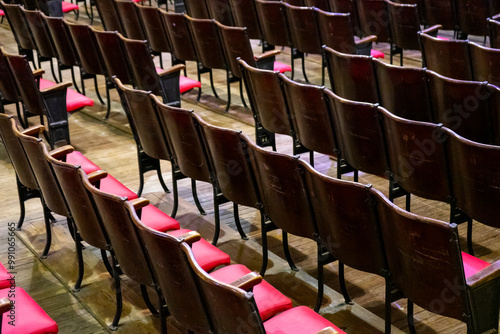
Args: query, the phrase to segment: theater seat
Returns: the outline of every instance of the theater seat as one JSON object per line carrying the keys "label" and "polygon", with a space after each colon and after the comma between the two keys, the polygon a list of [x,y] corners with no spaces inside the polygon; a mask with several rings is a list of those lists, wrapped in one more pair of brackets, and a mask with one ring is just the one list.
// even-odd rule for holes
{"label": "theater seat", "polygon": [[[30,297],[26,291],[16,286],[14,293],[11,293],[10,289],[6,289],[0,290],[0,298],[10,297],[11,302],[15,302],[15,320],[9,319],[10,312],[4,312],[2,324],[2,334],[41,334],[58,333],[58,326],[56,322],[50,318],[44,310]],[[15,326],[9,323],[9,321],[14,321]]]}
{"label": "theater seat", "polygon": [[79,11],[79,6],[76,4],[70,2],[64,1],[62,1],[62,11],[63,13],[67,13],[71,11]]}
{"label": "theater seat", "polygon": [[[69,88],[67,90],[67,112],[72,112],[87,106],[93,106],[95,101]],[[44,79],[40,79],[40,90],[53,86],[56,83]]]}
{"label": "theater seat", "polygon": [[372,57],[377,58],[383,58],[381,59],[385,58],[385,54],[383,52],[376,50],[372,49],[370,53]]}
{"label": "theater seat", "polygon": [[309,308],[304,306],[298,306],[286,312],[284,312],[270,319],[263,324],[267,334],[280,334],[284,333],[289,334],[311,334],[316,333],[327,327],[332,327],[339,333],[345,333],[330,322]]}
{"label": "theater seat", "polygon": [[66,162],[72,165],[79,165],[85,172],[87,174],[100,170],[100,167],[95,164],[86,157],[80,152],[76,151],[74,151],[66,155]]}
{"label": "theater seat", "polygon": [[198,81],[182,76],[180,76],[180,83],[179,87],[180,89],[180,93],[183,93],[188,91],[194,88],[201,88],[201,83]]}
{"label": "theater seat", "polygon": [[9,280],[13,277],[8,271],[2,263],[0,263],[0,289],[9,288],[11,285],[11,280]]}
{"label": "theater seat", "polygon": [[176,230],[180,228],[179,222],[173,218],[169,216],[154,206],[150,204],[142,208],[142,213],[141,217],[143,222],[148,226],[153,229],[158,231],[165,232],[171,230]]}
{"label": "theater seat", "polygon": [[291,72],[292,70],[291,66],[288,65],[280,62],[275,61],[274,64],[274,71],[279,71],[281,73],[287,72]]}
{"label": "theater seat", "polygon": [[474,256],[464,252],[462,252],[462,257],[464,269],[465,277],[466,279],[471,276],[482,270],[490,265],[491,264],[476,257]]}
{"label": "theater seat", "polygon": [[103,178],[100,182],[100,189],[105,192],[122,197],[126,197],[130,200],[136,199],[137,195],[111,175],[106,176],[108,177]]}

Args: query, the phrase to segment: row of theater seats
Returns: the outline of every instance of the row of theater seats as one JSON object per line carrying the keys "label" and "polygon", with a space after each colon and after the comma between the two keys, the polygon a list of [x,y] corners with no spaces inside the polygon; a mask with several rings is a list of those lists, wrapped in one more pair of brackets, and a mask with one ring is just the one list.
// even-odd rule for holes
{"label": "row of theater seats", "polygon": [[[185,294],[193,295],[193,285],[180,278],[179,282],[186,289],[179,289],[173,277],[189,277],[191,270],[185,268],[180,272],[180,267],[187,264],[188,258],[183,258],[174,250],[164,247],[169,243],[178,244],[184,241],[190,244],[189,258],[199,275],[222,265],[229,265],[229,256],[211,245],[192,231],[180,228],[179,223],[150,204],[146,199],[140,198],[81,154],[68,146],[49,152],[37,135],[41,130],[40,126],[19,132],[12,117],[0,115],[0,134],[15,168],[18,179],[30,178],[35,184],[28,190],[37,191],[42,200],[47,223],[47,244],[42,256],[46,256],[50,242],[50,230],[49,213],[53,212],[67,217],[68,225],[76,244],[79,266],[79,273],[75,286],[75,291],[79,290],[83,277],[82,241],[101,249],[106,267],[115,280],[117,304],[117,310],[110,328],[116,329],[121,313],[121,303],[120,276],[121,272],[140,284],[146,303],[153,313],[157,313],[149,300],[145,286],[156,288],[161,306],[162,328],[164,332],[166,313],[164,295],[171,315],[178,314],[187,329],[213,325],[205,319],[207,315],[196,308],[194,317],[184,315],[187,309],[193,310],[193,298],[186,298]],[[219,281],[212,283],[218,286],[221,282],[241,288],[253,288],[254,297],[245,301],[251,305],[256,303],[260,316],[259,321],[266,321],[265,325],[272,332],[297,327],[291,324],[292,320],[307,327],[307,333],[314,333],[326,327],[332,327],[339,333],[344,333],[335,326],[304,306],[289,311],[292,302],[267,283],[259,278],[242,265],[233,265],[221,268],[210,275]],[[157,238],[153,254],[142,252],[151,245],[144,246],[142,240],[132,223],[134,219],[144,238]],[[303,333],[304,327],[299,327],[289,333]],[[112,264],[108,264],[106,250],[111,253]],[[21,206],[27,198],[20,198]]]}
{"label": "row of theater seats", "polygon": [[[219,187],[223,195],[236,203],[257,208],[277,226],[285,232],[318,241],[318,297],[316,309],[321,307],[323,285],[322,266],[338,258],[340,266],[346,264],[360,270],[380,274],[389,271],[396,284],[406,296],[428,310],[430,304],[425,300],[442,290],[435,285],[442,281],[444,276],[429,284],[437,289],[431,293],[414,270],[429,273],[430,267],[437,271],[439,261],[449,261],[450,251],[434,264],[424,263],[422,256],[415,255],[441,252],[443,244],[437,245],[436,239],[428,240],[410,241],[414,235],[424,239],[441,232],[423,231],[436,222],[406,213],[392,204],[383,196],[369,187],[330,178],[318,173],[300,159],[261,149],[238,131],[220,128],[208,124],[191,111],[166,106],[160,103],[156,97],[145,92],[126,88],[117,81],[118,86],[124,99],[124,108],[128,108],[139,136],[147,153],[154,148],[146,143],[155,141],[157,147],[164,147],[164,140],[173,149],[182,172],[191,177],[198,175],[209,174]],[[353,132],[355,127],[367,123],[362,117],[379,122],[375,116],[379,115],[392,137],[404,138],[411,137],[398,128],[407,126],[419,134],[416,138],[425,143],[440,131],[448,134],[448,139],[434,145],[461,147],[447,151],[456,166],[462,166],[460,170],[455,170],[455,179],[462,177],[464,167],[458,161],[461,150],[485,149],[478,144],[465,140],[448,129],[438,128],[433,124],[415,122],[409,126],[407,121],[394,116],[376,105],[361,104],[336,98],[336,103],[351,105],[345,113],[355,118],[356,125],[344,129],[355,137],[366,137],[367,133],[359,135]],[[461,256],[468,272],[465,276],[474,275],[474,271],[469,272],[469,267],[478,269],[488,264],[465,253]],[[370,137],[365,142],[351,143],[383,157],[384,153],[367,145],[368,141],[381,142],[381,138]],[[388,282],[386,324],[387,333],[390,327],[390,301],[396,299],[398,294],[391,294],[391,284]],[[467,322],[463,312],[447,305],[441,313]],[[494,159],[495,147],[486,147],[485,159]],[[451,240],[458,246],[458,235],[451,238],[449,233],[442,241],[449,245]],[[402,268],[400,264],[406,261],[421,263],[422,269],[407,265]],[[439,223],[439,227],[451,231],[456,228],[454,224]],[[221,323],[228,321],[221,310],[217,310]],[[498,327],[498,321],[496,317],[488,326]],[[347,303],[351,301],[344,287],[342,288]],[[418,181],[424,178],[417,171],[414,176]],[[408,245],[404,252],[395,251],[403,245]],[[306,87],[323,91],[321,87],[300,85]],[[349,232],[355,226],[359,226],[355,235]],[[264,247],[266,226],[262,228]],[[398,255],[405,254],[406,259],[396,259]],[[422,289],[410,291],[414,287],[419,285]],[[477,200],[484,205],[484,197]],[[426,251],[418,250],[419,246],[425,247]],[[260,274],[265,272],[265,261]],[[312,119],[311,113],[303,118]],[[341,273],[341,286],[345,287]],[[462,197],[468,197],[469,193],[464,193]],[[325,95],[335,98],[332,93]],[[454,263],[455,268],[462,266]],[[391,270],[391,261],[395,267]],[[237,168],[237,173],[230,172]]]}

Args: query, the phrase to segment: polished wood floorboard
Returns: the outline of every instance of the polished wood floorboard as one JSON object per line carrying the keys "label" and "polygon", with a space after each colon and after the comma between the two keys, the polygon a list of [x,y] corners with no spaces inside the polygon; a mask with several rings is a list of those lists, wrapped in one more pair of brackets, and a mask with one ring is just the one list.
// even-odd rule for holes
{"label": "polished wood floorboard", "polygon": [[[26,218],[22,231],[17,232],[16,247],[16,284],[26,289],[60,326],[60,333],[106,333],[114,313],[114,297],[113,282],[103,265],[98,251],[90,246],[84,250],[85,276],[81,290],[75,294],[72,289],[77,274],[76,253],[64,218],[57,216],[53,227],[53,244],[47,259],[39,259],[45,240],[42,212],[39,200],[34,199],[27,202]],[[95,106],[76,113],[70,117],[70,124],[72,145],[133,190],[137,190],[139,185],[135,146],[116,92],[112,91],[112,110],[110,119],[105,121],[106,106],[99,104],[90,80],[87,84],[88,96],[95,99]],[[339,291],[337,263],[325,267],[326,292],[321,314],[349,333],[377,333],[383,331],[384,303],[384,281],[381,277],[346,268],[347,287],[355,304],[345,305]],[[300,272],[291,272],[284,258],[280,231],[269,232],[270,263],[265,278],[293,300],[296,305],[313,306],[316,298],[316,243],[303,238],[290,236],[291,253]],[[197,90],[183,95],[183,108],[192,108],[204,119],[216,125],[240,130],[254,139],[253,119],[250,110],[241,106],[237,84],[232,85],[232,105],[229,113],[224,113],[226,94],[224,72],[215,70],[215,82],[221,101],[212,96],[208,77],[202,76],[203,92],[201,102],[196,102]],[[232,205],[226,204],[220,209],[223,226],[219,247],[229,253],[233,261],[244,264],[256,271],[260,269],[261,253],[260,218],[256,210],[240,206],[240,217],[249,241],[242,241],[235,230]],[[199,230],[204,237],[210,240],[213,234],[213,206],[211,185],[198,182],[199,198],[208,215],[200,216],[194,205],[189,180],[181,180],[180,184],[180,210],[177,217],[183,227]],[[14,171],[3,148],[0,144],[0,261],[6,262],[8,222],[17,221],[19,213]],[[118,333],[153,333],[159,330],[159,322],[146,308],[137,285],[124,276],[123,281],[124,309]],[[466,333],[465,325],[460,322],[436,315],[416,307],[415,318],[418,333]],[[489,262],[500,258],[499,231],[476,222],[474,226],[474,243],[476,255]],[[155,174],[150,172],[146,177],[144,196],[166,213],[171,211],[172,196],[163,192]],[[448,220],[449,205],[412,196],[412,212],[441,220]],[[404,299],[392,304],[393,333],[408,332]],[[306,64],[308,77],[312,83],[321,84],[320,70],[321,60],[319,56],[309,55]],[[315,169],[332,176],[336,176],[336,162],[321,154],[315,154]],[[16,53],[17,49],[6,20],[0,27],[0,44],[9,52]],[[387,194],[388,180],[361,172],[359,182],[369,184]],[[420,52],[405,52],[405,66],[421,66]],[[291,153],[291,138],[277,135],[278,152]],[[167,184],[171,188],[170,165],[162,162],[163,176]],[[461,246],[465,249],[465,226],[459,226]],[[289,53],[286,47],[278,59],[289,64]],[[187,63],[189,77],[195,77],[195,64]],[[373,47],[387,53],[388,45],[381,43]],[[303,79],[299,64],[296,60],[297,80]],[[88,22],[82,7],[79,22]],[[104,79],[100,77],[100,90],[104,92]],[[47,71],[44,78],[51,79],[50,71],[44,66]],[[67,19],[74,20],[74,14],[68,14]],[[13,115],[13,109],[9,107],[6,112]],[[400,198],[395,204],[405,205]],[[152,300],[155,301],[154,291],[150,291]],[[304,160],[308,161],[308,155],[303,155]],[[255,44],[256,54],[260,48]]]}

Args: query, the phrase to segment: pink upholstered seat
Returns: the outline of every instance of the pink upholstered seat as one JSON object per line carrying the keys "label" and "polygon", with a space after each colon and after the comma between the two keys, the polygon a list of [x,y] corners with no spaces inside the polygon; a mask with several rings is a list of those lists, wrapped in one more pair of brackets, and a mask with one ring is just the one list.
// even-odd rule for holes
{"label": "pink upholstered seat", "polygon": [[[3,315],[2,328],[2,334],[39,334],[58,333],[58,326],[56,322],[50,318],[47,314],[22,288],[16,287],[14,293],[14,295],[10,300],[15,302],[15,327],[8,323],[12,320],[7,316],[11,313],[7,312]],[[2,289],[0,292],[0,298],[7,298],[11,289]]]}
{"label": "pink upholstered seat", "polygon": [[104,192],[110,193],[119,196],[123,197],[127,197],[130,200],[136,199],[137,195],[125,186],[112,176],[108,174],[108,176],[101,180],[100,183],[100,189]]}
{"label": "pink upholstered seat", "polygon": [[264,327],[267,334],[313,334],[327,327],[331,327],[339,333],[346,333],[341,330],[332,323],[321,316],[309,308],[304,306],[299,306],[275,316],[264,323]]}
{"label": "pink upholstered seat", "polygon": [[0,264],[0,289],[9,288],[11,285],[11,280],[12,276],[1,262]]}
{"label": "pink upholstered seat", "polygon": [[0,16],[4,16],[5,14],[3,10],[0,10]]}
{"label": "pink upholstered seat", "polygon": [[383,52],[376,50],[372,49],[371,52],[371,56],[373,56],[375,58],[385,58],[385,54]]}
{"label": "pink upholstered seat", "polygon": [[78,11],[79,10],[79,6],[70,2],[64,1],[62,1],[62,9],[63,13],[67,13],[74,10]]}
{"label": "pink upholstered seat", "polygon": [[[69,88],[67,90],[67,111],[70,112],[80,109],[86,106],[93,106],[95,101]],[[40,82],[40,90],[53,86],[55,83],[49,80],[41,79]]]}
{"label": "pink upholstered seat", "polygon": [[[263,321],[281,312],[288,310],[292,308],[292,303],[290,299],[285,296],[275,288],[264,280],[256,286],[254,286],[253,291],[256,304],[259,310],[260,315]],[[214,278],[227,284],[231,283],[251,272],[247,267],[239,264],[229,265],[209,274]]]}
{"label": "pink upholstered seat", "polygon": [[180,76],[180,85],[179,83],[180,92],[183,93],[188,91],[194,88],[201,88],[201,83],[198,81],[182,76]]}
{"label": "pink upholstered seat", "polygon": [[281,73],[287,72],[291,72],[292,70],[292,69],[289,65],[279,62],[275,61],[274,64],[274,71],[279,71]]}
{"label": "pink upholstered seat", "polygon": [[83,170],[86,174],[87,174],[100,170],[100,167],[95,164],[86,157],[80,152],[76,151],[74,151],[66,155],[66,162],[73,165],[78,166],[79,164]]}
{"label": "pink upholstered seat", "polygon": [[490,265],[489,263],[464,252],[462,252],[462,256],[464,268],[464,271],[466,279],[471,276],[482,270]]}
{"label": "pink upholstered seat", "polygon": [[[195,258],[200,266],[206,271],[212,270],[218,266],[223,265],[228,265],[230,262],[230,257],[225,253],[202,238],[198,241],[192,244],[192,248]],[[177,237],[192,231],[187,229],[180,229],[173,231],[169,231],[168,234]],[[143,219],[142,222],[147,225]]]}
{"label": "pink upholstered seat", "polygon": [[179,230],[180,226],[179,222],[173,218],[169,216],[154,206],[150,204],[142,209],[141,221],[147,226],[155,230],[162,232],[173,230]]}

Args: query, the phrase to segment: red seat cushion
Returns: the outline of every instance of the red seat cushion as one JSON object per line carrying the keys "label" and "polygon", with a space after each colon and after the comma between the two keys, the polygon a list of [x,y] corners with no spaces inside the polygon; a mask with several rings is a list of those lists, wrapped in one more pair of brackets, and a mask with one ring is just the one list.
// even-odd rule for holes
{"label": "red seat cushion", "polygon": [[462,252],[462,256],[464,268],[465,276],[466,279],[490,265],[489,263],[464,252]]}
{"label": "red seat cushion", "polygon": [[[200,239],[200,240],[192,244],[192,248],[194,256],[198,263],[205,271],[209,271],[220,265],[226,265],[230,263],[230,258],[227,254],[208,242],[204,239]],[[168,234],[175,237],[179,237],[186,233],[191,232],[191,230],[185,229],[180,229],[173,231],[169,231]]]}
{"label": "red seat cushion", "polygon": [[[71,112],[82,108],[86,106],[93,106],[95,101],[69,88],[67,90],[67,103],[66,101],[67,108],[67,112]],[[41,78],[40,83],[40,88],[41,90],[55,85],[55,83]]]}
{"label": "red seat cushion", "polygon": [[445,37],[437,36],[436,38],[441,40],[448,41],[449,41],[449,38]]}
{"label": "red seat cushion", "polygon": [[68,164],[81,166],[81,167],[86,174],[87,174],[100,170],[100,167],[95,164],[86,157],[81,153],[77,151],[73,151],[66,156],[66,161]]}
{"label": "red seat cushion", "polygon": [[194,88],[201,88],[201,83],[198,81],[182,76],[180,76],[180,92],[183,93],[188,91]]}
{"label": "red seat cushion", "polygon": [[385,54],[383,52],[376,50],[372,49],[371,52],[371,56],[373,56],[375,58],[385,58]]}
{"label": "red seat cushion", "polygon": [[289,65],[279,62],[275,61],[274,64],[274,71],[279,71],[281,73],[287,72],[291,72],[292,70],[292,69]]}
{"label": "red seat cushion", "polygon": [[266,334],[313,334],[327,327],[331,327],[339,333],[345,334],[345,332],[341,330],[332,323],[321,316],[309,308],[304,306],[299,306],[275,316],[264,323]]}
{"label": "red seat cushion", "polygon": [[[13,320],[9,319],[10,312],[6,312],[3,316],[2,327],[2,334],[39,334],[58,333],[58,326],[56,322],[50,318],[47,314],[22,288],[16,287],[11,300],[15,302],[14,314],[15,318],[14,326],[8,322]],[[10,289],[2,289],[0,292],[0,298],[8,297]]]}
{"label": "red seat cushion", "polygon": [[66,13],[75,10],[79,10],[79,6],[70,2],[64,1],[62,1],[62,9],[63,13]]}
{"label": "red seat cushion", "polygon": [[119,196],[126,197],[130,200],[136,199],[137,195],[111,175],[106,176],[108,177],[103,178],[100,182],[100,190],[112,194]]}
{"label": "red seat cushion", "polygon": [[5,14],[3,10],[0,10],[0,16],[4,16]]}
{"label": "red seat cushion", "polygon": [[15,283],[14,277],[12,276],[2,263],[0,263],[0,289],[9,288],[11,285],[11,283]]}
{"label": "red seat cushion", "polygon": [[[284,295],[266,281],[264,280],[256,286],[254,286],[253,291],[256,304],[259,310],[260,315],[263,321],[279,313],[292,308],[292,303],[290,299]],[[247,267],[239,264],[235,264],[220,269],[210,274],[214,278],[228,284],[232,283],[241,277],[251,272]]]}
{"label": "red seat cushion", "polygon": [[176,230],[180,228],[179,222],[154,206],[150,204],[142,209],[141,218],[142,223],[147,226],[153,229],[161,232],[165,232],[171,230]]}

